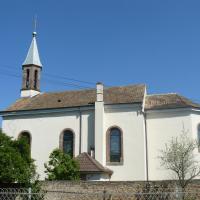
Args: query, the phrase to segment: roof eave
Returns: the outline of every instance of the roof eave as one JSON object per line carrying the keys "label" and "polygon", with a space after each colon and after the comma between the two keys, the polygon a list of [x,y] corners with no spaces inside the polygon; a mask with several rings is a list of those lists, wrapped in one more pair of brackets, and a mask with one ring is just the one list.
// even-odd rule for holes
{"label": "roof eave", "polygon": [[59,107],[51,108],[37,109],[33,109],[11,110],[0,111],[0,115],[2,115],[2,116],[7,114],[11,115],[12,113],[13,115],[20,114],[28,114],[28,112],[37,112],[36,114],[40,112],[44,112],[45,113],[51,111],[59,112],[62,111],[64,112],[65,111],[68,109],[69,109],[69,111],[79,110],[81,109],[85,110],[86,109],[90,109],[94,108],[94,107],[93,103],[92,105],[84,105],[80,106],[64,107]]}
{"label": "roof eave", "polygon": [[[9,114],[14,113],[14,114],[18,113],[29,112],[37,112],[42,111],[40,112],[45,111],[55,110],[68,109],[72,109],[83,108],[94,107],[95,104],[93,103],[89,104],[88,104],[77,106],[66,107],[62,107],[46,108],[32,109],[28,109],[12,110],[8,110],[0,111],[0,115]],[[141,100],[140,102],[136,102],[124,103],[106,103],[103,105],[122,105],[137,104],[142,104]]]}
{"label": "roof eave", "polygon": [[159,111],[157,112],[162,111],[166,111],[166,110],[170,111],[175,110],[179,110],[186,111],[195,109],[196,111],[200,111],[200,107],[190,106],[184,106],[180,107],[173,107],[165,108],[167,107],[163,108],[145,108],[145,112],[149,112],[153,111],[151,112],[156,111],[154,112]]}

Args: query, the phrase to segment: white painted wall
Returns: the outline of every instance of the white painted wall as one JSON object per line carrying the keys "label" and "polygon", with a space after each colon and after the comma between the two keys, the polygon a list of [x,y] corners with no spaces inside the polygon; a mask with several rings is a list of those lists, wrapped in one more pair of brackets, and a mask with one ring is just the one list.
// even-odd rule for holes
{"label": "white painted wall", "polygon": [[100,162],[104,167],[105,165],[106,154],[105,150],[106,146],[105,145],[105,136],[104,123],[105,119],[104,108],[104,102],[95,102],[95,135],[94,133],[95,141],[95,159]]}
{"label": "white painted wall", "polygon": [[81,153],[86,152],[90,153],[90,148],[95,146],[94,143],[94,111],[83,111],[81,112],[82,116],[82,121],[81,126],[82,124],[82,129],[81,146]]}
{"label": "white painted wall", "polygon": [[[21,131],[28,131],[31,133],[32,141],[31,148],[31,152],[32,158],[36,160],[37,170],[40,175],[40,178],[43,179],[45,175],[44,174],[44,162],[47,162],[50,154],[52,150],[59,147],[59,136],[63,130],[69,128],[73,130],[75,134],[75,156],[79,155],[80,121],[80,111],[73,111],[75,112],[70,112],[55,114],[45,114],[28,116],[28,115],[19,117],[15,116],[4,117],[2,127],[4,132],[10,136],[17,138]],[[82,111],[82,142],[81,146],[82,148],[82,152],[89,150],[88,144],[91,145],[94,143],[92,134],[94,134],[94,131],[92,123],[93,121],[93,111]]]}
{"label": "white painted wall", "polygon": [[[32,157],[36,160],[37,168],[42,180],[44,177],[44,162],[47,162],[50,154],[52,150],[59,147],[59,136],[63,130],[69,128],[73,130],[75,134],[75,157],[81,152],[89,152],[91,147],[95,147],[95,157],[101,164],[106,165],[106,132],[109,127],[116,125],[120,127],[123,131],[123,148],[124,160],[123,165],[117,166],[106,166],[114,172],[111,180],[145,180],[145,158],[144,135],[144,130],[143,115],[138,112],[141,108],[137,105],[120,105],[104,106],[103,102],[98,102],[96,106],[99,116],[95,118],[95,114],[94,110],[84,110],[68,111],[60,113],[52,113],[52,111],[46,114],[36,114],[4,117],[3,124],[3,131],[16,139],[22,131],[29,131],[32,137],[31,152]],[[95,123],[97,123],[96,128],[98,135],[94,136],[95,130]],[[81,145],[79,144],[80,140],[80,126],[81,124]],[[80,125],[80,114],[82,120]],[[105,106],[105,112],[103,111]],[[102,176],[100,180],[103,180]]]}
{"label": "white painted wall", "polygon": [[160,150],[164,149],[165,144],[169,142],[172,138],[177,136],[181,134],[183,129],[183,124],[186,131],[187,130],[189,135],[193,136],[192,135],[193,130],[192,129],[192,123],[191,118],[190,111],[184,111],[184,109],[178,109],[174,110],[164,110],[153,112],[153,111],[148,113],[147,116],[147,124],[148,146],[148,153],[149,175],[149,179],[152,180],[164,180],[171,179],[174,177],[171,172],[166,170],[160,165],[160,161],[158,157],[160,154]]}
{"label": "white painted wall", "polygon": [[[48,161],[50,152],[54,149],[59,147],[59,136],[63,130],[69,128],[73,130],[75,134],[75,157],[81,152],[89,152],[91,147],[95,147],[95,157],[102,164],[112,170],[113,174],[110,180],[115,181],[127,181],[146,180],[145,135],[144,122],[144,118],[140,111],[141,107],[138,105],[131,104],[127,105],[103,105],[103,102],[98,102],[99,116],[101,118],[95,118],[95,113],[93,109],[72,110],[68,111],[53,113],[24,115],[16,116],[12,115],[4,117],[2,127],[4,132],[10,136],[17,138],[22,131],[29,131],[32,137],[31,152],[32,157],[36,160],[37,169],[42,179],[45,177],[44,172],[44,162]],[[183,129],[183,125],[193,139],[197,139],[197,127],[200,122],[200,112],[182,109],[178,109],[174,110],[152,111],[147,113],[148,154],[149,174],[149,180],[156,180],[169,179],[173,178],[170,172],[165,170],[160,166],[160,162],[158,158],[159,154],[159,150],[163,149],[164,145],[173,137],[180,135]],[[106,131],[113,126],[117,126],[121,128],[123,132],[123,148],[124,160],[122,165],[106,165]],[[108,180],[108,178],[94,175],[91,179]],[[98,135],[94,136],[95,132],[95,123],[97,123],[98,131]],[[198,158],[200,161],[200,153],[196,151]],[[81,124],[81,146],[80,143],[80,126]],[[80,124],[80,118],[82,120]],[[98,159],[98,154],[100,159]]]}
{"label": "white painted wall", "polygon": [[35,90],[22,90],[21,92],[21,96],[22,98],[27,97],[32,97],[36,95],[40,94],[40,92]]}
{"label": "white painted wall", "polygon": [[[131,104],[129,105],[115,105],[105,106],[104,123],[104,135],[111,126],[117,126],[121,128],[123,132],[123,148],[124,160],[123,165],[108,165],[106,166],[114,172],[110,181],[118,181],[145,180],[146,176],[145,169],[145,161],[144,130],[143,115],[138,111],[142,109],[137,105]],[[103,141],[106,143],[106,140]]]}
{"label": "white painted wall", "polygon": [[193,111],[191,114],[192,129],[192,137],[197,140],[198,138],[198,126],[200,123],[200,111]]}
{"label": "white painted wall", "polygon": [[[192,135],[193,139],[197,141],[197,143],[199,139],[198,136],[198,126],[200,123],[200,112],[198,111],[193,111],[191,115],[192,129]],[[200,162],[200,148],[197,148],[194,153],[195,158]],[[200,176],[198,177],[196,178],[200,178]]]}
{"label": "white painted wall", "polygon": [[86,176],[86,180],[89,181],[109,181],[110,179],[109,175],[107,174],[89,174]]}

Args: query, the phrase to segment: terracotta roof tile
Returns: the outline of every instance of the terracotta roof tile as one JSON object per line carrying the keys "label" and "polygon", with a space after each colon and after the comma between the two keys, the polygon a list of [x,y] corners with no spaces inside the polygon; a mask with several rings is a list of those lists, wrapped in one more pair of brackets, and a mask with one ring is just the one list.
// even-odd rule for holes
{"label": "terracotta roof tile", "polygon": [[[37,95],[31,98],[20,98],[5,111],[8,111],[33,110],[42,109],[65,108],[70,107],[74,107],[94,105],[96,98],[96,90],[77,90],[75,91],[69,91],[50,93],[45,93]],[[135,103],[142,103],[144,98],[145,90],[145,84],[140,84],[138,85],[132,85],[120,87],[113,87],[104,89],[104,100],[105,104],[112,104]],[[200,108],[200,104],[195,103],[188,99],[182,96],[175,93],[168,94],[163,94],[147,95],[145,99],[145,110],[156,109],[163,109],[180,108],[191,107],[196,108]]]}
{"label": "terracotta roof tile", "polygon": [[[37,95],[31,98],[23,98],[19,99],[6,110],[7,111],[31,110],[40,109],[46,109],[59,108],[70,107],[85,106],[90,105],[95,103],[96,97],[96,90],[78,90],[74,91],[70,91],[50,93],[45,93]],[[145,89],[145,85],[140,84],[142,85],[133,85],[121,87],[113,87],[105,89],[104,90],[104,102],[107,104],[111,104],[134,103],[141,103],[143,100]]]}
{"label": "terracotta roof tile", "polygon": [[80,167],[80,172],[85,173],[90,173],[88,172],[93,173],[106,173],[111,175],[113,173],[111,169],[106,168],[99,163],[98,161],[93,158],[87,153],[81,153],[80,155],[75,158],[78,160]]}
{"label": "terracotta roof tile", "polygon": [[162,94],[148,95],[146,96],[145,107],[146,110],[157,109],[163,109],[180,108],[189,108],[187,107],[196,108],[200,108],[200,104],[195,103],[188,99],[182,96],[175,93],[170,93],[172,94]]}

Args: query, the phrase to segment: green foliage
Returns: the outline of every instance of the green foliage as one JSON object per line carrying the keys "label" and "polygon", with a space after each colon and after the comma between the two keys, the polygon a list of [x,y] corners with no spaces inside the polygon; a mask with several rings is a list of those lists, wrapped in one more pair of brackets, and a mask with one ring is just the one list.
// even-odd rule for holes
{"label": "green foliage", "polygon": [[30,155],[30,151],[29,146],[26,140],[22,137],[21,139],[15,140],[14,140],[10,137],[6,135],[0,130],[0,182],[3,183],[22,183],[26,185],[30,185],[35,178],[36,180],[36,174],[34,162],[31,158]]}
{"label": "green foliage", "polygon": [[79,165],[77,161],[72,158],[67,154],[58,149],[55,149],[50,155],[48,165],[46,162],[45,165],[46,170],[45,173],[46,173],[48,177],[46,178],[49,180],[79,180]]}

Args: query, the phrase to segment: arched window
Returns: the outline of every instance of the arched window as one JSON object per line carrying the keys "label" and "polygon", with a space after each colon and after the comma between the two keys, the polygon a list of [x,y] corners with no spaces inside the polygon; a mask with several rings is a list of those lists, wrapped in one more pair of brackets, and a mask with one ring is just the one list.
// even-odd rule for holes
{"label": "arched window", "polygon": [[112,163],[122,163],[123,159],[122,151],[123,147],[122,138],[122,131],[117,127],[113,127],[109,129],[107,133],[107,162]]}
{"label": "arched window", "polygon": [[21,133],[20,132],[19,138],[24,138],[30,146],[31,144],[31,137],[29,132],[25,131]]}
{"label": "arched window", "polygon": [[38,77],[38,72],[39,71],[35,70],[34,75],[34,89],[37,89],[37,85]]}
{"label": "arched window", "polygon": [[27,142],[27,143],[29,146],[29,150],[31,153],[31,136],[29,132],[25,131],[23,132],[21,132],[18,138],[24,138]]}
{"label": "arched window", "polygon": [[200,153],[200,124],[198,124],[197,130],[197,134],[198,146],[198,150]]}
{"label": "arched window", "polygon": [[28,68],[26,71],[26,88],[29,88],[30,80],[29,82],[30,74],[30,70]]}
{"label": "arched window", "polygon": [[64,131],[61,135],[61,147],[64,153],[65,153],[71,156],[72,158],[74,154],[74,133],[70,130],[68,129]]}

